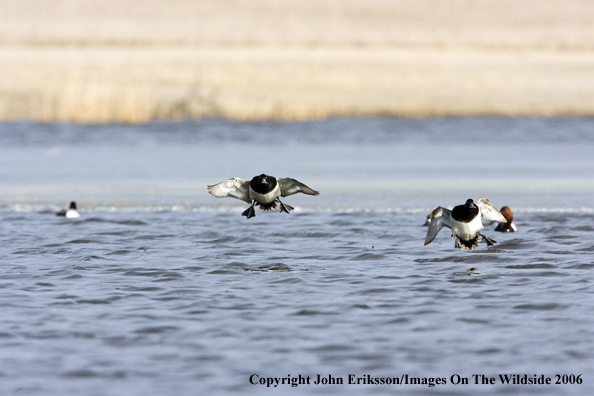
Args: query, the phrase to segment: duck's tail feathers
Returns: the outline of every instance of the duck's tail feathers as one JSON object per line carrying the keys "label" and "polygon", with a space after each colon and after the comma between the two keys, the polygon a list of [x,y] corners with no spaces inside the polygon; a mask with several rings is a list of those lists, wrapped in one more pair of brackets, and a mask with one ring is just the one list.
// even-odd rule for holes
{"label": "duck's tail feathers", "polygon": [[471,251],[475,249],[480,243],[482,239],[481,234],[477,234],[474,239],[467,240],[463,240],[459,238],[457,238],[456,237],[455,248],[459,248],[465,251]]}
{"label": "duck's tail feathers", "polygon": [[274,209],[277,207],[276,201],[273,201],[273,202],[266,204],[259,203],[260,209],[267,211]]}

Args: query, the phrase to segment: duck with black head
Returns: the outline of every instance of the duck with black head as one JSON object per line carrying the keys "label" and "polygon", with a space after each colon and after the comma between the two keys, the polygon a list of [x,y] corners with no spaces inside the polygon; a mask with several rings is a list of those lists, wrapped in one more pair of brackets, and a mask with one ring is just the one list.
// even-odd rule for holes
{"label": "duck with black head", "polygon": [[238,177],[232,178],[214,185],[207,186],[210,194],[218,198],[232,197],[246,202],[252,205],[241,214],[248,219],[255,216],[254,206],[258,205],[263,210],[268,210],[275,209],[279,204],[281,212],[290,213],[293,207],[280,201],[280,197],[284,197],[298,193],[303,193],[309,195],[319,195],[319,192],[292,178],[277,178],[262,173],[261,175],[253,177],[251,181],[246,181]]}
{"label": "duck with black head", "polygon": [[56,213],[57,216],[63,216],[67,218],[79,218],[80,214],[77,209],[77,206],[75,201],[71,201],[68,209],[63,209]]}
{"label": "duck with black head", "polygon": [[465,204],[456,206],[451,210],[445,208],[441,206],[437,207],[431,214],[431,219],[425,241],[425,246],[433,241],[439,232],[444,226],[450,228],[452,232],[452,237],[456,237],[455,248],[459,248],[466,251],[471,251],[475,249],[484,238],[488,246],[492,245],[497,242],[480,233],[483,227],[481,217],[490,220],[505,223],[506,219],[503,216],[491,203],[488,199],[481,198],[475,203],[472,199],[468,199]]}

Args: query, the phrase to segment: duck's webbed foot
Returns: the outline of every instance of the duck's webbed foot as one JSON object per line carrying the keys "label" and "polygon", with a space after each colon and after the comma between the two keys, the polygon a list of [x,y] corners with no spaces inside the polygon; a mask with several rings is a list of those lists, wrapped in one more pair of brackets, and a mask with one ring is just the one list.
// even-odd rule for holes
{"label": "duck's webbed foot", "polygon": [[293,209],[295,208],[287,204],[282,203],[279,199],[278,201],[280,205],[280,212],[284,212],[288,214],[289,214],[291,210],[295,210]]}
{"label": "duck's webbed foot", "polygon": [[496,243],[496,241],[492,239],[491,239],[486,236],[482,234],[479,234],[486,242],[488,246],[491,246]]}
{"label": "duck's webbed foot", "polygon": [[255,201],[250,207],[243,212],[242,213],[243,216],[246,216],[247,219],[254,217],[255,217],[255,212],[254,207]]}

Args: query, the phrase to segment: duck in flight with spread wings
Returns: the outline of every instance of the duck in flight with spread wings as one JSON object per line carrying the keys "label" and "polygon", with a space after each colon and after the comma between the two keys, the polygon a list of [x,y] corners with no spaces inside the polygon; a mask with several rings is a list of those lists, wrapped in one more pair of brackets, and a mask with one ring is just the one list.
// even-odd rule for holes
{"label": "duck in flight with spread wings", "polygon": [[290,213],[294,208],[280,201],[279,197],[284,197],[298,193],[303,193],[309,195],[319,195],[319,192],[292,178],[277,178],[264,174],[255,177],[250,181],[246,181],[238,177],[229,179],[214,185],[207,186],[210,194],[218,198],[233,197],[252,205],[241,214],[248,219],[255,216],[254,206],[258,204],[262,210],[270,210],[276,208],[278,202],[281,212]]}
{"label": "duck in flight with spread wings", "polygon": [[472,199],[468,199],[465,204],[456,206],[451,210],[445,208],[441,206],[437,207],[431,214],[431,219],[425,241],[425,246],[433,241],[439,232],[444,226],[450,228],[452,232],[452,237],[456,237],[455,248],[459,248],[467,251],[471,251],[478,246],[482,239],[486,241],[488,246],[494,245],[495,241],[481,234],[480,231],[483,227],[481,217],[486,219],[503,223],[508,222],[505,218],[491,203],[488,199],[481,198],[475,204]]}

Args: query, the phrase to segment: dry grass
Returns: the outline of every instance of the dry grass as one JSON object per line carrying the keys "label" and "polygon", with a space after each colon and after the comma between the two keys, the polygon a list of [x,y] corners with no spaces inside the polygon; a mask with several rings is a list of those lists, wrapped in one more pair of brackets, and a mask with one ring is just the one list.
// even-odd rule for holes
{"label": "dry grass", "polygon": [[0,75],[0,119],[87,122],[141,122],[163,118],[228,117],[238,119],[300,119],[347,115],[468,115],[472,114],[545,115],[574,114],[594,116],[594,9],[589,0],[423,0],[305,0],[300,2],[268,0],[143,0],[57,0],[49,3],[29,0],[0,0]]}

